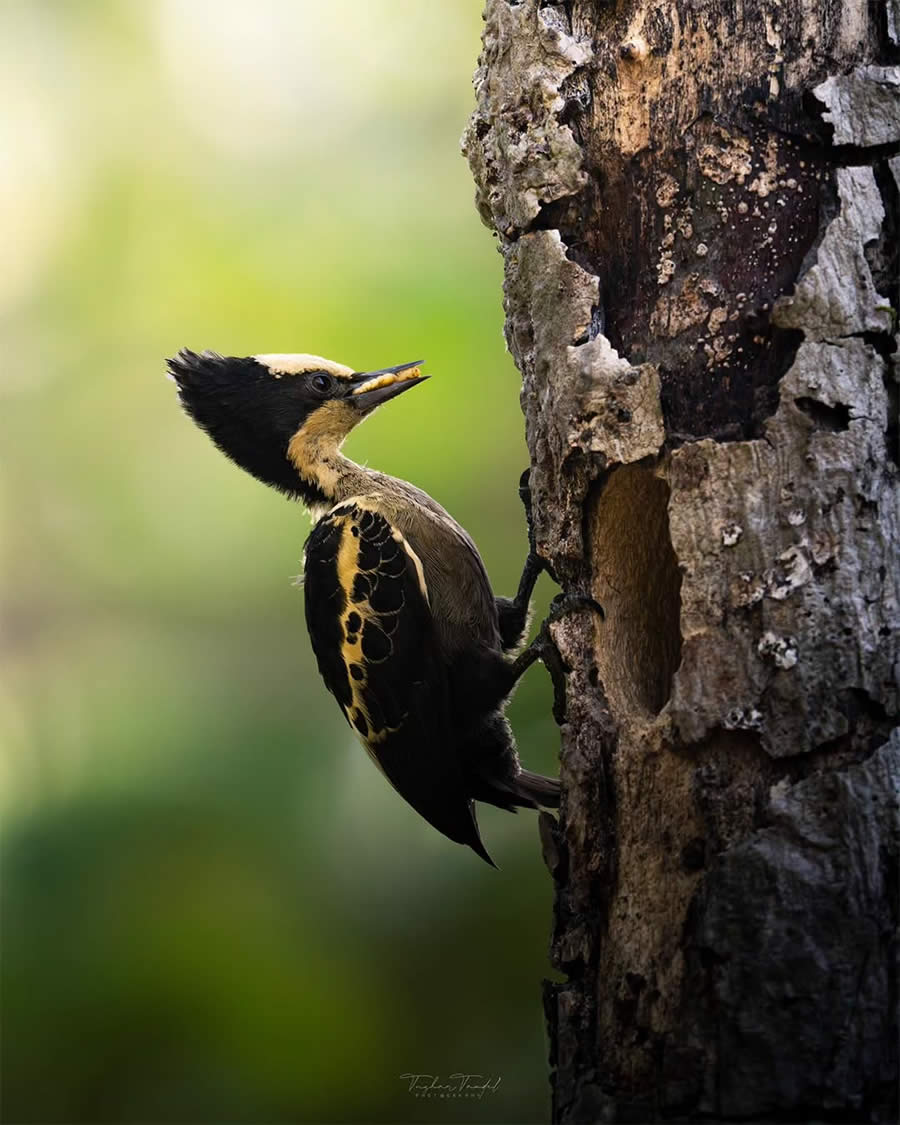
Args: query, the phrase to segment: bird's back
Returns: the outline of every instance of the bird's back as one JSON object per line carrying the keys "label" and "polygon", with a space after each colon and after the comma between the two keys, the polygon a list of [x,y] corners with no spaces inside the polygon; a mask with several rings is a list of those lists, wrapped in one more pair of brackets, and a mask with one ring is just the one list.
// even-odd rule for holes
{"label": "bird's back", "polygon": [[450,664],[462,653],[475,647],[500,653],[500,644],[496,603],[485,567],[477,548],[468,533],[428,494],[407,482],[381,474],[372,473],[372,491],[364,500],[383,514],[388,521],[399,530],[421,561],[429,602],[443,653]]}

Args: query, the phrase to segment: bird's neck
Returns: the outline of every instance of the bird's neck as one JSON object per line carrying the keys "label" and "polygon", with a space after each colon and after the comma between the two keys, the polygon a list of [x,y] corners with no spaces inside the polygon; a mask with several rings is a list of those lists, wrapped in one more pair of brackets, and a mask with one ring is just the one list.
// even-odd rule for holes
{"label": "bird's neck", "polygon": [[352,461],[341,452],[339,443],[299,441],[295,438],[289,449],[289,457],[296,471],[298,480],[297,493],[313,514],[317,516],[341,501],[352,496],[365,495],[373,489],[376,477],[374,472]]}

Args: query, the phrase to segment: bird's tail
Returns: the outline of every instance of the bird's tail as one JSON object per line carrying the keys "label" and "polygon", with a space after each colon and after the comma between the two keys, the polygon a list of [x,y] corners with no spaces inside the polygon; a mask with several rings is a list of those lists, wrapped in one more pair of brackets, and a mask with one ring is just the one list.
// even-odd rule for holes
{"label": "bird's tail", "polygon": [[560,804],[560,781],[522,768],[512,782],[511,788],[515,794],[526,799],[535,806],[541,808],[558,808]]}
{"label": "bird's tail", "polygon": [[519,807],[530,808],[558,808],[560,803],[560,781],[521,768],[514,777],[483,777],[480,785],[473,789],[472,795],[478,800],[483,801],[513,812]]}

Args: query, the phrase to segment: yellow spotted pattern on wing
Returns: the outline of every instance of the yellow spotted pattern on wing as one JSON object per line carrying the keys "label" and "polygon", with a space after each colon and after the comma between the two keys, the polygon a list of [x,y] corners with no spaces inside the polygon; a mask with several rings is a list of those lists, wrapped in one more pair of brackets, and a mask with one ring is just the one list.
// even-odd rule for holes
{"label": "yellow spotted pattern on wing", "polygon": [[[362,561],[363,534],[360,524],[365,512],[377,513],[378,509],[360,497],[340,504],[332,513],[341,529],[337,558],[337,575],[339,584],[345,596],[345,606],[340,620],[341,632],[341,654],[350,688],[351,701],[343,707],[347,718],[356,731],[373,761],[380,767],[373,748],[401,727],[405,717],[405,712],[393,726],[372,713],[373,708],[381,707],[376,698],[367,703],[366,694],[369,685],[369,670],[373,664],[382,664],[391,659],[393,648],[392,634],[396,631],[398,615],[406,609],[402,597],[397,609],[377,611],[357,585],[360,574],[374,587],[379,579],[378,569],[366,570]],[[427,590],[421,561],[398,530],[389,525],[391,536],[413,564],[420,589],[427,602]],[[368,624],[377,629],[388,643],[384,656],[366,655],[363,650],[363,634]],[[401,576],[382,575],[380,581],[402,582]]]}

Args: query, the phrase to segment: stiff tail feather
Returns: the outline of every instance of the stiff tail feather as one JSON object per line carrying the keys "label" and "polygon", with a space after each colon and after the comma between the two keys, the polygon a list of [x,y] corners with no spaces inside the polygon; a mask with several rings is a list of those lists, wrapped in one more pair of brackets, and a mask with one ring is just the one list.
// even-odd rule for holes
{"label": "stiff tail feather", "polygon": [[521,769],[514,777],[482,777],[480,784],[473,788],[472,794],[477,800],[492,804],[511,812],[516,812],[518,807],[539,809],[544,808],[558,808],[560,803],[560,785],[558,781],[528,770]]}
{"label": "stiff tail feather", "polygon": [[469,809],[471,817],[471,831],[466,833],[465,838],[461,838],[459,842],[466,844],[481,858],[492,867],[497,868],[497,864],[495,863],[486,849],[481,838],[480,829],[477,820],[473,803],[469,801]]}
{"label": "stiff tail feather", "polygon": [[522,768],[512,782],[510,787],[518,795],[529,800],[536,806],[542,808],[558,808],[560,804],[560,781]]}

